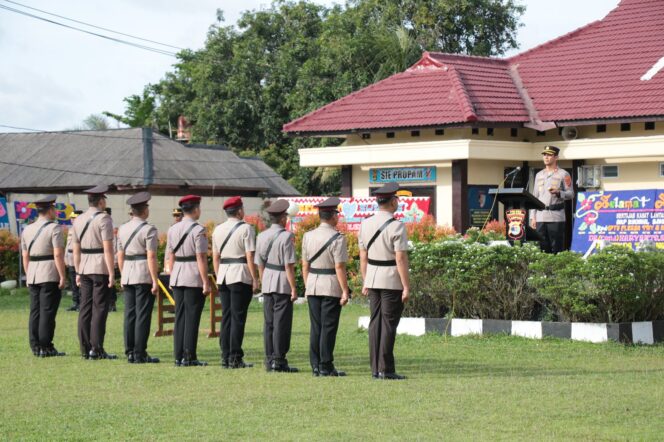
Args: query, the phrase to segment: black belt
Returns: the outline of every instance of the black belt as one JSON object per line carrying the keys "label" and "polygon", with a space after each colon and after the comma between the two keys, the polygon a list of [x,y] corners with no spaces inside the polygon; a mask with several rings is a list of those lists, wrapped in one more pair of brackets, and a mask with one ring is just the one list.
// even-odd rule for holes
{"label": "black belt", "polygon": [[176,256],[175,258],[175,262],[193,262],[197,261],[197,257],[195,256]]}
{"label": "black belt", "polygon": [[557,204],[545,206],[545,209],[543,210],[555,211],[562,210],[565,208],[565,204],[563,203],[559,203]]}
{"label": "black belt", "polygon": [[73,253],[73,250],[71,249],[67,249],[67,253]]}
{"label": "black belt", "polygon": [[104,253],[104,249],[102,248],[92,248],[90,249],[82,248],[81,251],[82,254],[102,254]]}
{"label": "black belt", "polygon": [[46,261],[50,261],[54,260],[54,255],[43,255],[39,256],[29,256],[29,260],[33,262]]}
{"label": "black belt", "polygon": [[285,266],[283,265],[277,265],[269,263],[265,263],[265,268],[277,271],[284,272],[285,270]]}
{"label": "black belt", "polygon": [[393,267],[397,265],[396,260],[380,260],[368,259],[368,264],[375,266],[384,267]]}
{"label": "black belt", "polygon": [[220,264],[247,264],[247,259],[246,257],[242,257],[240,258],[221,258],[220,260]]}
{"label": "black belt", "polygon": [[328,269],[310,268],[309,271],[311,274],[320,275],[336,275],[336,270],[334,269]]}
{"label": "black belt", "polygon": [[125,260],[129,261],[146,260],[147,258],[147,254],[139,254],[135,255],[127,255],[125,256]]}

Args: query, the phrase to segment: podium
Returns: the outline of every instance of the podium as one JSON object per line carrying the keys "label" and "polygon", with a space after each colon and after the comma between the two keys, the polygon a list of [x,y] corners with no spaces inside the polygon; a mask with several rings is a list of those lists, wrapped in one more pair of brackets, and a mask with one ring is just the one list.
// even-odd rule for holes
{"label": "podium", "polygon": [[527,217],[528,210],[544,210],[545,204],[533,195],[526,189],[522,188],[503,188],[501,189],[490,189],[489,194],[494,196],[501,203],[505,204],[505,215],[507,227],[507,235],[509,242],[520,241],[541,241],[541,236],[533,229],[528,226]]}

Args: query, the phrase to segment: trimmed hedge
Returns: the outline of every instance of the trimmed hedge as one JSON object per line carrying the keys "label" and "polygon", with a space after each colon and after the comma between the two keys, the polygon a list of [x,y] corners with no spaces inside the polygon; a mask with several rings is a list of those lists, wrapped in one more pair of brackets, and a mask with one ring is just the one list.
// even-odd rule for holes
{"label": "trimmed hedge", "polygon": [[555,255],[544,254],[536,247],[529,244],[512,247],[499,246],[493,247],[453,240],[427,244],[416,244],[410,252],[412,296],[403,315],[422,317],[450,317],[516,320],[542,320],[594,322],[615,322],[644,321],[664,319],[664,253],[656,251],[635,252],[620,246],[611,246],[585,260],[578,253],[566,252]]}

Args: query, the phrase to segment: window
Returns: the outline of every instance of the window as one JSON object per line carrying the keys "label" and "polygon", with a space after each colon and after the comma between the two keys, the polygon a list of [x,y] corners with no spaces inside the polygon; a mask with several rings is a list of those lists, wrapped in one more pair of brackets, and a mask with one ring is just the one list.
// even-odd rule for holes
{"label": "window", "polygon": [[472,128],[472,134],[474,135],[478,135],[479,133],[479,128]]}
{"label": "window", "polygon": [[387,132],[386,136],[390,139],[395,138],[395,132]]}
{"label": "window", "polygon": [[494,128],[487,128],[487,136],[493,136],[494,134]]}
{"label": "window", "polygon": [[411,136],[414,137],[419,137],[420,135],[420,131],[418,130],[415,130],[411,131]]}
{"label": "window", "polygon": [[538,137],[544,136],[545,134],[545,132],[543,131],[539,131],[539,129],[536,133]]}
{"label": "window", "polygon": [[655,122],[646,122],[645,125],[645,130],[655,130]]}
{"label": "window", "polygon": [[362,139],[367,140],[365,139],[369,139],[371,138],[371,134],[369,133],[362,133]]}
{"label": "window", "polygon": [[602,166],[602,178],[617,178],[619,175],[619,170],[617,165],[604,165],[606,166]]}
{"label": "window", "polygon": [[435,131],[435,135],[439,136],[443,136],[445,133],[444,129],[436,129]]}
{"label": "window", "polygon": [[596,132],[599,133],[604,133],[607,131],[607,127],[606,124],[601,124],[596,126]]}
{"label": "window", "polygon": [[664,177],[664,162],[662,164],[661,162],[659,166],[660,168],[660,177]]}
{"label": "window", "polygon": [[518,137],[518,129],[516,128],[511,128],[510,133],[511,137]]}
{"label": "window", "polygon": [[624,132],[625,131],[631,131],[631,123],[622,123],[620,127],[620,130]]}

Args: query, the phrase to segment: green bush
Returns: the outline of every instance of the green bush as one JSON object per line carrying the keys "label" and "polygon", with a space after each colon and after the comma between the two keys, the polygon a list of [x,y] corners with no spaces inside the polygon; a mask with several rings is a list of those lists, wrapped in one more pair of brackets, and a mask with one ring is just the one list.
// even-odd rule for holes
{"label": "green bush", "polygon": [[0,230],[0,281],[7,280],[18,280],[18,263],[19,239],[7,230]]}

